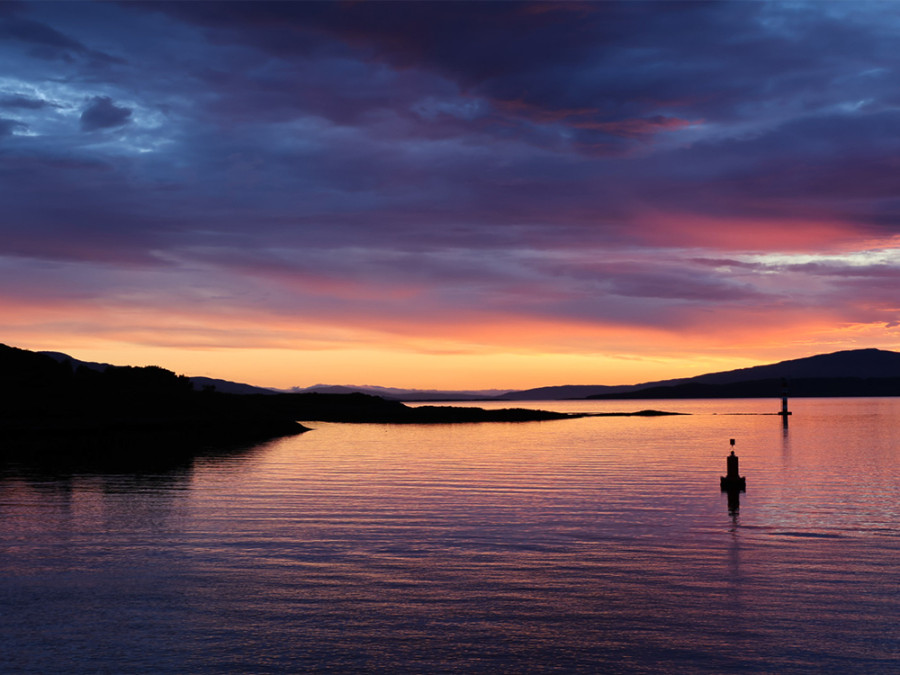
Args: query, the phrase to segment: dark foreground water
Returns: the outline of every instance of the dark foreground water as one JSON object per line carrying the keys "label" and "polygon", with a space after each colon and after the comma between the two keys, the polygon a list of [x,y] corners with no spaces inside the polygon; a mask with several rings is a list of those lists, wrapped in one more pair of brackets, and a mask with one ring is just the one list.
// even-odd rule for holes
{"label": "dark foreground water", "polygon": [[[120,673],[471,672],[900,673],[900,400],[896,399],[793,400],[790,428],[784,431],[779,417],[750,414],[777,409],[778,401],[577,402],[536,406],[584,410],[633,410],[649,407],[695,413],[689,417],[597,418],[542,423],[427,426],[315,424],[311,433],[150,473],[111,473],[5,465],[0,476],[0,673]],[[749,487],[733,513],[718,488],[732,437]]]}

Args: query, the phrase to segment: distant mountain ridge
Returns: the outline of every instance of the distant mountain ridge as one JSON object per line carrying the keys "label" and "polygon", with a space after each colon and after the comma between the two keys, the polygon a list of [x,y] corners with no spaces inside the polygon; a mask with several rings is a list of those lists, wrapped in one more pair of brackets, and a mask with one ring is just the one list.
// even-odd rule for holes
{"label": "distant mountain ridge", "polygon": [[[900,389],[896,389],[890,380],[897,379],[900,383],[900,353],[872,348],[835,352],[759,366],[706,374],[693,377],[618,386],[588,385],[568,385],[531,389],[504,395],[502,400],[548,400],[594,398],[684,398],[726,396],[740,397],[745,396],[779,395],[780,379],[788,379],[792,395],[862,396],[900,395]],[[741,387],[736,385],[764,382],[769,384]],[[803,388],[798,388],[802,380]]]}
{"label": "distant mountain ridge", "polygon": [[[652,398],[753,397],[779,394],[781,378],[789,380],[792,396],[900,396],[900,352],[869,348],[823,354],[764,365],[700,375],[695,377],[646,382],[632,385],[568,385],[548,386],[516,391],[499,389],[477,390],[425,390],[375,386],[335,385],[318,384],[310,387],[281,390],[211,378],[195,376],[189,378],[197,391],[213,387],[219,393],[243,394],[320,393],[343,394],[360,393],[395,401],[564,400],[595,398]],[[41,352],[59,362],[65,362],[74,367],[81,366],[102,372],[113,365],[80,361],[60,352]]]}
{"label": "distant mountain ridge", "polygon": [[[683,378],[647,382],[631,385],[569,385],[549,386],[517,391],[492,390],[470,391],[412,390],[385,387],[316,385],[305,389],[293,387],[292,392],[346,393],[359,392],[399,401],[530,400],[567,400],[595,398],[677,398],[779,395],[781,378],[791,381],[792,395],[871,396],[900,395],[889,380],[900,377],[900,353],[871,348],[817,355],[770,364]],[[746,387],[736,385],[769,380],[775,381]]]}
{"label": "distant mountain ridge", "polygon": [[[368,385],[335,385],[319,384],[308,387],[293,387],[285,390],[263,387],[221,379],[198,376],[189,376],[194,388],[199,391],[212,387],[218,392],[232,394],[261,394],[272,395],[286,393],[312,393],[345,394],[360,393],[396,401],[439,401],[490,400],[510,390],[503,389],[447,391],[443,390],[429,390],[409,389]],[[111,364],[81,361],[61,352],[44,351],[40,353],[50,357],[60,363],[66,363],[74,369],[80,366],[100,372],[115,366]]]}
{"label": "distant mountain ridge", "polygon": [[390,400],[407,401],[441,401],[492,400],[510,391],[503,389],[475,390],[430,390],[408,389],[367,385],[358,386],[352,385],[332,385],[318,384],[307,388],[294,387],[286,392],[291,393],[324,393],[339,394],[360,393],[377,396]]}
{"label": "distant mountain ridge", "polygon": [[868,349],[848,350],[785,361],[778,363],[698,376],[686,380],[712,384],[720,384],[774,378],[798,379],[803,378],[879,378],[900,377],[900,353],[884,350],[870,348]]}
{"label": "distant mountain ridge", "polygon": [[615,394],[633,391],[644,385],[553,385],[518,391],[512,391],[497,397],[497,400],[506,400],[510,401],[521,400],[565,400],[584,399],[597,394]]}

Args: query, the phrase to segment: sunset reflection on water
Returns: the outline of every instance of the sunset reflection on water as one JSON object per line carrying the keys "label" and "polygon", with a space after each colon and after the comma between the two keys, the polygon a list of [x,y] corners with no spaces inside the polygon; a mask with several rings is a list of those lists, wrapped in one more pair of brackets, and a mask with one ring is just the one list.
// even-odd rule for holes
{"label": "sunset reflection on water", "polygon": [[[899,597],[896,580],[900,400],[797,400],[787,433],[769,412],[772,401],[681,401],[638,405],[694,414],[657,418],[607,417],[525,424],[402,426],[310,423],[314,431],[229,456],[197,459],[191,467],[153,477],[129,475],[36,476],[26,468],[8,469],[0,487],[3,594],[11,611],[3,617],[8,672],[179,672],[416,671],[811,672],[887,672],[897,662]],[[730,512],[717,478],[724,473],[729,438],[734,438],[748,484],[738,512]],[[571,402],[560,408],[636,409],[634,402]]]}

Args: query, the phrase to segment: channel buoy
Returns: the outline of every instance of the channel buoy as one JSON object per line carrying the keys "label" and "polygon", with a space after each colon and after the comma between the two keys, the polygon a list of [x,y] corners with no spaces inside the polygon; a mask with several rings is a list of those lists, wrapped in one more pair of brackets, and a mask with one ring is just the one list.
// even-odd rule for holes
{"label": "channel buoy", "polygon": [[[720,483],[721,491],[746,491],[746,478],[739,475],[739,458],[735,454],[733,449],[730,455],[726,457],[727,471],[726,476],[720,477]],[[735,441],[734,439],[730,439],[730,443],[733,448]]]}

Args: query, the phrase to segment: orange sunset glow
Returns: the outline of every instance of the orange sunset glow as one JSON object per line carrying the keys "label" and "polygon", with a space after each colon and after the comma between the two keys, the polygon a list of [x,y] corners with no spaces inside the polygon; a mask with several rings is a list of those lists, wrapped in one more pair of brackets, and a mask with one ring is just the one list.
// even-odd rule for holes
{"label": "orange sunset glow", "polygon": [[[814,36],[813,24],[777,5],[750,5],[713,18],[701,5],[668,14],[608,3],[550,6],[510,3],[456,9],[417,3],[404,18],[353,5],[252,9],[242,2],[206,8],[200,3],[62,6],[38,3],[6,8],[10,39],[3,45],[7,74],[0,78],[2,343],[115,365],[158,365],[182,373],[281,388],[327,383],[446,389],[523,388],[557,384],[627,384],[727,370],[848,348],[900,349],[896,287],[900,274],[896,208],[897,88],[877,46],[884,25],[873,7],[835,3],[815,20],[853,32],[837,48]],[[673,29],[682,22],[726,22],[692,40]],[[607,31],[609,13],[622,12],[620,32]]]}
{"label": "orange sunset glow", "polygon": [[900,2],[877,0],[0,0],[0,675],[446,674],[720,675],[732,673],[841,674],[899,672],[900,420]]}

